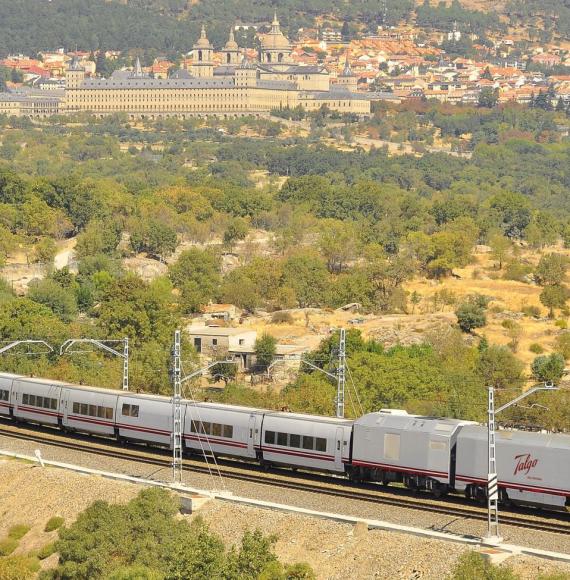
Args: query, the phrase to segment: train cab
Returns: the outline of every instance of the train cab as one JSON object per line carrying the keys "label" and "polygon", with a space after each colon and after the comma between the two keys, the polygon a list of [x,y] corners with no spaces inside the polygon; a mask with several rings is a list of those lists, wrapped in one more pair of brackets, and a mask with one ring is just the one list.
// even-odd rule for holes
{"label": "train cab", "polygon": [[0,373],[0,415],[11,416],[12,406],[11,401],[12,385],[15,379],[23,377],[20,375],[8,373]]}

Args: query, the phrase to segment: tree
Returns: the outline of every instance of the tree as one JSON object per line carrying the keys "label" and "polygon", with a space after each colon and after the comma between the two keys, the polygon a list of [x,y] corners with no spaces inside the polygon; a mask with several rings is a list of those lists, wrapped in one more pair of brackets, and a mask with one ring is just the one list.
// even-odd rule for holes
{"label": "tree", "polygon": [[224,245],[226,245],[230,252],[233,252],[234,245],[238,241],[244,240],[247,236],[248,232],[248,223],[242,218],[234,218],[229,224],[224,233],[223,239]]}
{"label": "tree", "polygon": [[478,305],[469,303],[462,303],[457,309],[455,313],[456,314],[459,326],[463,332],[470,333],[476,328],[482,327],[486,325],[486,319],[485,310]]}
{"label": "tree", "polygon": [[499,233],[496,233],[491,236],[489,240],[489,244],[492,250],[492,256],[499,264],[499,270],[502,270],[503,264],[505,260],[510,253],[512,246],[511,241],[505,236]]}
{"label": "tree", "polygon": [[265,371],[273,361],[275,356],[277,340],[274,337],[266,333],[265,333],[255,341],[256,366],[260,371]]}
{"label": "tree", "polygon": [[492,345],[480,351],[479,359],[476,366],[477,373],[482,377],[486,386],[493,386],[500,389],[514,386],[519,387],[521,384],[524,366],[513,354],[507,347],[503,346]]}
{"label": "tree", "polygon": [[549,318],[554,318],[554,309],[556,308],[561,309],[565,307],[566,303],[570,297],[570,290],[565,286],[561,284],[551,285],[544,287],[539,297],[542,304],[549,309]]}
{"label": "tree", "polygon": [[71,289],[66,289],[62,287],[49,277],[43,280],[33,280],[29,285],[28,297],[35,302],[42,304],[50,308],[54,314],[55,314],[65,322],[71,322],[75,317],[77,313],[77,305],[74,291]]}
{"label": "tree", "polygon": [[152,220],[149,222],[138,225],[131,234],[131,245],[136,253],[146,252],[157,257],[162,261],[166,257],[173,253],[176,248],[177,242],[177,236],[175,230],[169,226],[158,221]]}
{"label": "tree", "polygon": [[538,284],[542,286],[560,285],[564,282],[569,262],[568,258],[561,254],[552,253],[542,256],[534,272],[535,278]]}
{"label": "tree", "polygon": [[210,375],[213,382],[216,382],[222,380],[227,388],[228,383],[234,381],[237,375],[237,364],[227,362],[229,357],[227,352],[225,353],[218,353],[214,360],[219,361],[217,365],[211,368]]}
{"label": "tree", "polygon": [[564,357],[558,353],[553,353],[550,355],[543,355],[536,357],[532,363],[531,368],[533,376],[539,381],[557,384],[563,376],[565,365]]}
{"label": "tree", "polygon": [[326,219],[321,222],[321,232],[319,240],[319,246],[322,254],[327,261],[327,267],[331,273],[340,273],[349,261],[356,255],[357,247],[357,237],[356,230],[351,222],[343,221],[332,219]]}
{"label": "tree", "polygon": [[322,260],[316,255],[310,252],[298,252],[287,259],[283,267],[283,285],[294,290],[299,307],[303,308],[311,306],[318,306],[322,303],[324,291],[328,280],[326,267]]}
{"label": "tree", "polygon": [[492,108],[496,106],[498,102],[498,96],[499,98],[498,90],[490,87],[485,87],[479,92],[478,103],[478,107]]}
{"label": "tree", "polygon": [[54,240],[50,238],[44,237],[37,243],[34,249],[34,258],[37,262],[50,265],[52,264],[57,252],[57,248],[56,244]]}

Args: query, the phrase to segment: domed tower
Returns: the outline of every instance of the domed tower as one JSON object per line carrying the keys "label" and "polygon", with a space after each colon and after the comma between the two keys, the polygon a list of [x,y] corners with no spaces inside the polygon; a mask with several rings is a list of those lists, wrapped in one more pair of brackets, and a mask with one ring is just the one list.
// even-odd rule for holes
{"label": "domed tower", "polygon": [[222,51],[223,57],[223,65],[239,65],[240,61],[240,53],[238,44],[235,40],[234,33],[233,29],[230,29],[229,37],[227,42]]}
{"label": "domed tower", "polygon": [[207,37],[205,27],[203,24],[199,40],[193,45],[193,53],[192,74],[197,77],[213,77],[213,62],[212,58],[213,54],[213,47]]}
{"label": "domed tower", "polygon": [[263,64],[269,65],[275,68],[286,68],[291,65],[291,54],[292,50],[289,41],[285,36],[280,29],[280,24],[275,13],[270,32],[261,38],[261,42],[260,59]]}
{"label": "domed tower", "polygon": [[345,63],[344,68],[342,72],[339,76],[337,82],[338,85],[344,87],[351,92],[357,92],[357,82],[358,80],[356,75],[354,75],[350,66],[349,57],[349,51],[346,52]]}
{"label": "domed tower", "polygon": [[74,56],[70,65],[66,72],[66,89],[74,89],[79,88],[83,81],[85,77],[85,69],[80,65],[78,57]]}

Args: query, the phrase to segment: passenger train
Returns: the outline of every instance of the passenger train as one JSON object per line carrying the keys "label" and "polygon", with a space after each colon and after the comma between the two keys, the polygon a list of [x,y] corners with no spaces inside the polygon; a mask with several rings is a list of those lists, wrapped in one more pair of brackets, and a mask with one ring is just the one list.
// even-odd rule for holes
{"label": "passenger train", "polygon": [[[411,415],[401,410],[384,410],[367,414],[355,420],[342,419],[186,400],[182,404],[183,452],[232,457],[261,464],[313,470],[345,476],[355,481],[372,481],[384,484],[400,483],[411,489],[429,491],[438,497],[451,492],[460,492],[473,499],[485,500],[487,491],[487,428],[471,421]],[[172,445],[172,398],[76,385],[58,381],[0,373],[0,415],[17,421],[51,425],[65,431],[75,431],[127,441],[168,447]],[[497,460],[501,501],[559,509],[570,506],[570,436],[502,430],[497,432]]]}

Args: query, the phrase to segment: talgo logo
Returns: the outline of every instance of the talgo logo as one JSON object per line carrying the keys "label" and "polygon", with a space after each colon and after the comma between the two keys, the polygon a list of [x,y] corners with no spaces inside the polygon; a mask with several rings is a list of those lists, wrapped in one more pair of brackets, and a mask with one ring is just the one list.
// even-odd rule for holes
{"label": "talgo logo", "polygon": [[514,475],[521,473],[528,474],[531,469],[535,468],[538,462],[538,459],[532,458],[531,454],[523,454],[515,456],[516,466],[514,471]]}

